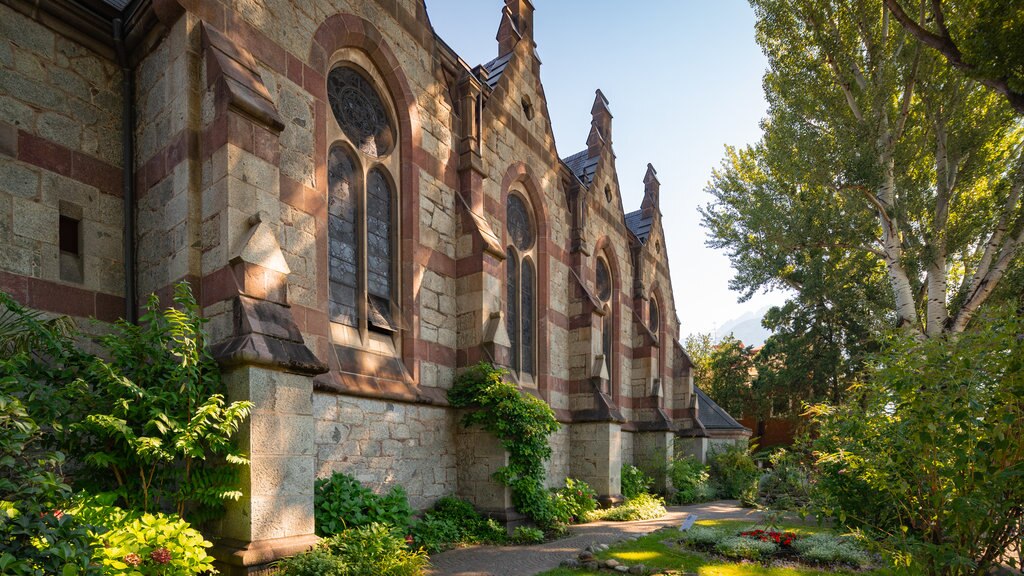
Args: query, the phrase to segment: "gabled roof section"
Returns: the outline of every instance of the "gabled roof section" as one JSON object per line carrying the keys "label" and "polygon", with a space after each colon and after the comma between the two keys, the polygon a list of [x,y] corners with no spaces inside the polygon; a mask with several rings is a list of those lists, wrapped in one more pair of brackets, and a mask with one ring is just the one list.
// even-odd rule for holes
{"label": "gabled roof section", "polygon": [[693,386],[698,398],[698,411],[697,415],[698,419],[705,429],[712,430],[723,430],[750,431],[738,422],[699,388],[698,386]]}
{"label": "gabled roof section", "polygon": [[652,213],[648,212],[646,216],[643,209],[625,214],[625,222],[628,229],[637,237],[641,244],[645,244],[650,235],[653,225],[654,218]]}
{"label": "gabled roof section", "polygon": [[569,169],[585,186],[589,187],[593,181],[597,165],[600,157],[589,157],[587,148],[585,150],[562,159],[562,161]]}
{"label": "gabled roof section", "polygon": [[510,52],[498,57],[483,65],[488,74],[486,82],[489,88],[493,90],[497,84],[512,57],[513,52]]}

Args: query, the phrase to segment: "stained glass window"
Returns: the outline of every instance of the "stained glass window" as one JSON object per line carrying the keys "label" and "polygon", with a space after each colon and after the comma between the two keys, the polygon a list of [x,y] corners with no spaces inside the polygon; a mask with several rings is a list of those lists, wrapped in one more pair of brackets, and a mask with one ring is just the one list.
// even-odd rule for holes
{"label": "stained glass window", "polygon": [[613,324],[610,307],[607,311],[602,321],[602,353],[604,356],[606,367],[610,379],[612,372],[612,346]]}
{"label": "stained glass window", "polygon": [[508,198],[506,221],[508,232],[514,246],[522,251],[528,250],[532,246],[534,237],[531,220],[529,216],[527,208],[523,200],[518,195],[510,194]]}
{"label": "stained glass window", "polygon": [[534,374],[534,337],[535,277],[533,263],[528,259],[523,261],[521,275],[521,316],[520,320],[521,328],[521,347],[522,353],[521,371],[530,374]]}
{"label": "stained glass window", "polygon": [[603,302],[609,301],[612,289],[611,282],[611,276],[607,264],[603,258],[598,258],[596,270],[596,285],[598,298]]}
{"label": "stained glass window", "polygon": [[330,150],[328,158],[328,225],[329,247],[329,313],[332,321],[352,326],[358,326],[357,288],[358,284],[358,250],[356,216],[356,193],[355,166],[351,157],[338,145]]}
{"label": "stained glass window", "polygon": [[519,318],[518,261],[518,256],[510,246],[506,254],[507,293],[506,308],[506,324],[511,345],[510,364],[513,369],[518,370],[519,366],[519,351],[520,333]]}
{"label": "stained glass window", "polygon": [[394,131],[383,103],[378,93],[362,74],[349,67],[337,67],[330,72],[327,79],[327,94],[332,111],[342,131],[361,152],[372,157],[384,156],[392,149],[394,141]]}

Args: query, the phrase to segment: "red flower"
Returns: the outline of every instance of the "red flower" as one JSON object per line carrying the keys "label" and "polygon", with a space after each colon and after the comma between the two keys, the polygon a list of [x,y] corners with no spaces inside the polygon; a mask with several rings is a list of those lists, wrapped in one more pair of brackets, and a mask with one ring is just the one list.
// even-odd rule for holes
{"label": "red flower", "polygon": [[410,535],[406,535],[405,538],[407,545],[413,545],[414,541],[413,537]]}
{"label": "red flower", "polygon": [[139,566],[142,562],[142,558],[135,553],[128,553],[124,558],[124,562],[129,565],[135,567]]}
{"label": "red flower", "polygon": [[58,519],[61,519],[65,514],[62,510],[58,509],[56,509],[52,511],[53,516]]}
{"label": "red flower", "polygon": [[159,564],[167,564],[171,559],[171,553],[168,549],[164,548],[157,548],[152,551],[149,555],[150,559]]}

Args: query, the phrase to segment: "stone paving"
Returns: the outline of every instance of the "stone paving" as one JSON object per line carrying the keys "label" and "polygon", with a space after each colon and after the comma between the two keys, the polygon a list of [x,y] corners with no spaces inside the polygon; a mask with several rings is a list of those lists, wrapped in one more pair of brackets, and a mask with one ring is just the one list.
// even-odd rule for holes
{"label": "stone paving", "polygon": [[629,522],[598,522],[572,527],[570,536],[559,540],[533,546],[474,546],[452,550],[431,557],[432,570],[427,573],[432,576],[529,576],[557,567],[562,560],[575,557],[583,548],[592,543],[611,544],[625,537],[641,536],[666,526],[678,526],[690,514],[697,514],[700,520],[709,519],[759,520],[760,516],[755,510],[741,507],[737,501],[719,501],[696,505],[669,507],[667,515],[656,520]]}

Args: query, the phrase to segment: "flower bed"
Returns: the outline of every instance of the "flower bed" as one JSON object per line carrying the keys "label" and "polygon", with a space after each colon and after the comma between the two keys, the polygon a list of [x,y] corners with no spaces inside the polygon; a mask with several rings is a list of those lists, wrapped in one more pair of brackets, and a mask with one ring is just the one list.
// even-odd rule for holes
{"label": "flower bed", "polygon": [[831,566],[847,568],[867,568],[870,564],[870,557],[853,538],[822,533],[804,536],[791,531],[752,529],[739,531],[734,528],[696,525],[682,534],[680,542],[684,547],[731,559],[755,560],[769,564],[775,560],[793,561],[816,566]]}

